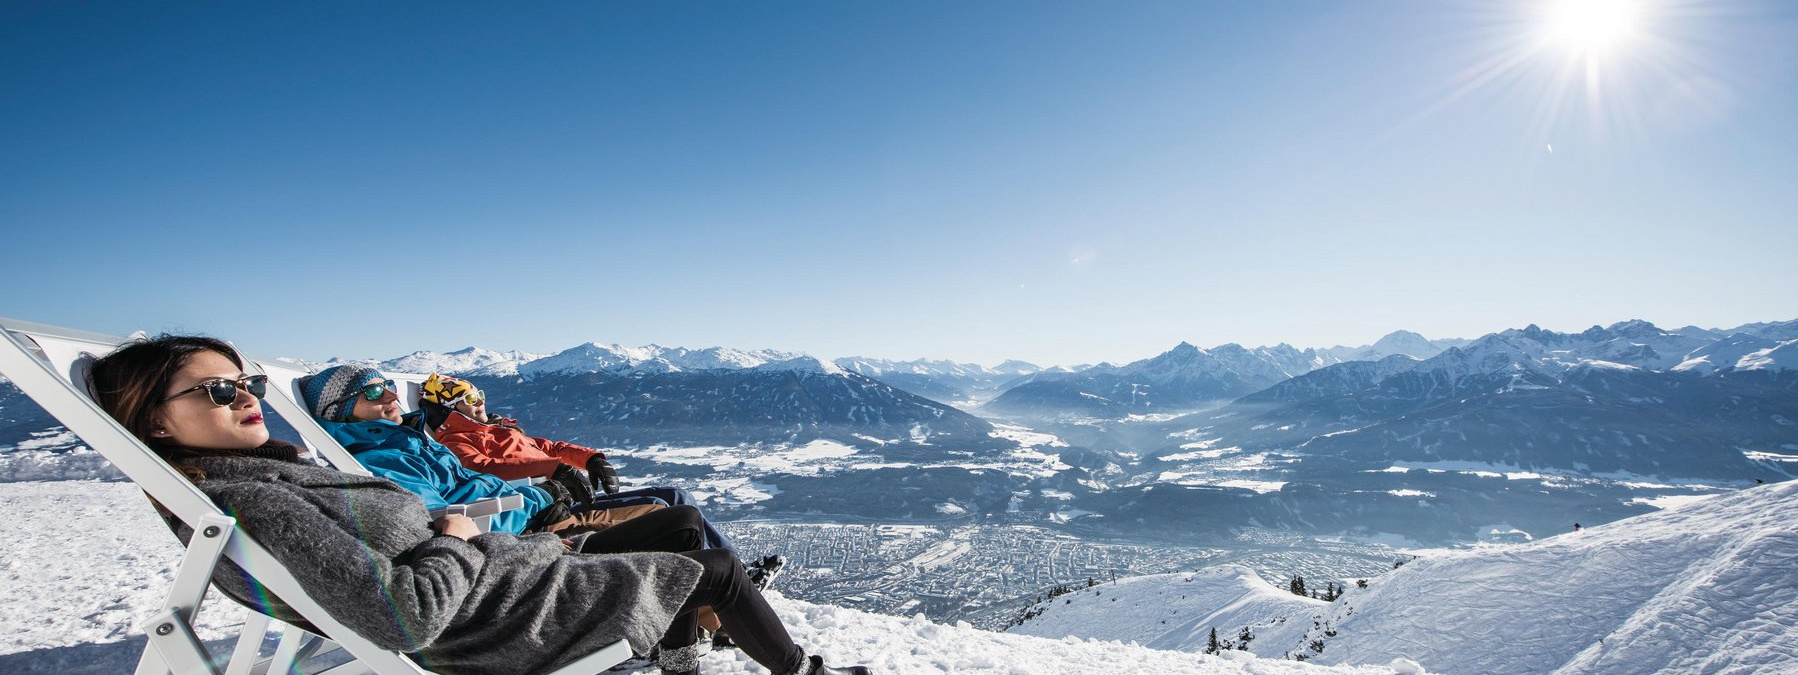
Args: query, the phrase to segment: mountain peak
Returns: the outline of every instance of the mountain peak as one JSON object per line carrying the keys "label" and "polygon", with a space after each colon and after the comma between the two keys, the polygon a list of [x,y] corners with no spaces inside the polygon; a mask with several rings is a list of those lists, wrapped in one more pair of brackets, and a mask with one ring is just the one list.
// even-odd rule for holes
{"label": "mountain peak", "polygon": [[1646,335],[1657,335],[1664,332],[1652,323],[1641,319],[1632,319],[1626,321],[1618,322],[1611,325],[1607,330],[1617,334],[1630,337]]}
{"label": "mountain peak", "polygon": [[1034,364],[1020,360],[1012,359],[1003,362],[993,368],[994,371],[1006,375],[1025,375],[1037,372],[1044,369]]}
{"label": "mountain peak", "polygon": [[1405,354],[1422,357],[1432,356],[1440,351],[1426,338],[1422,335],[1408,330],[1396,330],[1384,336],[1374,343],[1373,349],[1376,354]]}
{"label": "mountain peak", "polygon": [[849,371],[835,363],[807,355],[801,355],[790,359],[765,363],[751,368],[756,371],[780,371],[834,375],[847,375]]}

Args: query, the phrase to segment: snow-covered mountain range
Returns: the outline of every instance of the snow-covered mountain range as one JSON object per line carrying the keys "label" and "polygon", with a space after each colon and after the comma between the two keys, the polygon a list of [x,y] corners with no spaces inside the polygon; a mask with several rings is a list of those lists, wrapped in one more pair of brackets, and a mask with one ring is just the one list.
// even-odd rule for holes
{"label": "snow-covered mountain range", "polygon": [[[1753,488],[1526,544],[1481,547],[1470,551],[1430,553],[1360,587],[1354,579],[1327,580],[1347,588],[1344,596],[1330,603],[1294,596],[1237,567],[1138,578],[1078,590],[1040,605],[1040,615],[1011,631],[1040,636],[1132,640],[1155,648],[1203,651],[1214,628],[1222,639],[1239,642],[1245,628],[1252,637],[1246,650],[1262,656],[1292,656],[1329,664],[1388,664],[1403,658],[1436,672],[1470,675],[1557,675],[1731,673],[1785,673],[1798,671],[1798,517],[1798,482]],[[1326,584],[1325,579],[1309,579],[1311,589]]]}
{"label": "snow-covered mountain range", "polygon": [[[444,353],[422,350],[400,357],[383,361],[357,360],[353,362],[376,367],[384,371],[415,373],[427,373],[436,372],[448,374],[469,375],[476,374],[502,376],[516,374],[521,364],[544,358],[545,355],[514,350],[500,352],[473,347]],[[334,360],[327,365],[343,362]]]}
{"label": "snow-covered mountain range", "polygon": [[756,368],[814,370],[818,368],[819,360],[798,354],[771,350],[744,351],[719,347],[702,349],[672,348],[655,345],[633,348],[589,342],[519,366],[519,374],[527,379],[548,375],[562,375],[600,372],[616,374],[654,374],[708,370],[742,370]]}
{"label": "snow-covered mountain range", "polygon": [[1332,364],[1381,359],[1400,355],[1418,359],[1433,357],[1467,340],[1430,340],[1410,331],[1395,331],[1370,346],[1301,350],[1286,344],[1248,348],[1233,343],[1205,349],[1183,342],[1161,355],[1119,366],[1104,364],[1075,371],[1044,371],[1018,381],[985,406],[988,412],[1031,419],[1118,418],[1130,415],[1176,413],[1220,404]]}
{"label": "snow-covered mountain range", "polygon": [[699,349],[653,345],[635,347],[589,342],[552,354],[541,354],[518,351],[495,351],[474,347],[448,352],[419,351],[393,359],[335,359],[315,365],[326,366],[347,362],[373,366],[383,370],[413,373],[436,372],[461,376],[507,377],[515,375],[530,378],[542,375],[602,372],[624,375],[713,370],[738,370],[762,367],[773,369],[818,369],[818,360],[801,354],[774,350],[746,351],[722,347]]}
{"label": "snow-covered mountain range", "polygon": [[1782,341],[1745,333],[1736,333],[1688,353],[1680,364],[1674,366],[1673,370],[1694,372],[1705,374],[1743,370],[1798,370],[1798,340],[1788,339]]}
{"label": "snow-covered mountain range", "polygon": [[[1381,359],[1332,363],[1345,349],[1179,345],[1165,354],[1124,365],[1042,369],[1016,362],[993,368],[944,361],[822,360],[789,352],[584,344],[550,355],[470,349],[367,361],[389,371],[451,372],[473,378],[492,395],[492,410],[517,418],[534,434],[610,449],[641,475],[714,481],[743,508],[867,518],[990,518],[1203,541],[1247,523],[1319,534],[1354,533],[1436,543],[1471,540],[1492,529],[1551,532],[1570,517],[1598,523],[1648,511],[1659,500],[1798,476],[1798,373],[1787,367],[1798,322],[1753,324],[1728,330],[1664,329],[1633,320],[1569,334],[1525,326],[1456,345],[1400,331],[1355,352]],[[27,463],[33,475],[85,475],[93,467],[62,470],[50,465],[75,442],[8,385],[0,387],[0,464]],[[1006,417],[998,426],[969,412]],[[1188,406],[1217,406],[1221,407],[1181,416]]]}
{"label": "snow-covered mountain range", "polygon": [[1041,372],[1043,368],[1017,360],[1009,360],[993,368],[970,363],[924,359],[900,361],[861,357],[847,357],[834,360],[835,364],[848,370],[939,401],[961,404],[979,404],[1011,385],[1021,377]]}
{"label": "snow-covered mountain range", "polygon": [[1371,345],[1356,347],[1338,346],[1317,350],[1326,358],[1335,362],[1360,361],[1372,361],[1396,355],[1404,355],[1419,359],[1429,358],[1449,348],[1465,345],[1471,340],[1455,338],[1430,339],[1412,331],[1398,330],[1384,336]]}
{"label": "snow-covered mountain range", "polygon": [[[1201,439],[1217,446],[1345,459],[1377,469],[1400,463],[1473,462],[1520,469],[1632,474],[1676,478],[1774,479],[1798,472],[1798,464],[1767,458],[1798,449],[1798,371],[1782,367],[1781,350],[1794,347],[1765,346],[1772,339],[1739,332],[1720,335],[1704,329],[1669,331],[1636,320],[1575,333],[1559,333],[1532,326],[1492,334],[1421,361],[1401,356],[1327,366],[1285,381],[1214,410],[1169,421],[1170,439],[1153,455],[1174,456]],[[1786,323],[1761,328],[1776,336],[1790,329]],[[1721,356],[1725,367],[1700,367]]]}
{"label": "snow-covered mountain range", "polygon": [[1019,381],[984,407],[994,413],[1036,417],[1074,415],[1116,418],[1138,413],[1175,412],[1241,396],[1331,363],[1314,349],[1300,350],[1284,344],[1271,347],[1246,348],[1232,343],[1205,350],[1183,342],[1164,354],[1120,366],[1103,364],[1075,372],[1041,372]]}

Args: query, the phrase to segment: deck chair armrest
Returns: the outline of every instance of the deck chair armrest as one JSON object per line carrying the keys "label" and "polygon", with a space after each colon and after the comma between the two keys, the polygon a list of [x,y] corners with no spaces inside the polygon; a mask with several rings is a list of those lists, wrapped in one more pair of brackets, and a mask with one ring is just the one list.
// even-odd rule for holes
{"label": "deck chair armrest", "polygon": [[524,508],[524,500],[522,495],[514,494],[501,497],[488,498],[465,504],[453,504],[427,512],[433,521],[446,515],[455,514],[464,515],[470,518],[482,532],[492,532],[494,515]]}
{"label": "deck chair armrest", "polygon": [[478,500],[467,504],[453,504],[431,510],[429,514],[433,520],[444,516],[453,514],[464,515],[471,518],[487,517],[524,508],[524,500],[522,495],[514,494],[501,497],[495,497]]}

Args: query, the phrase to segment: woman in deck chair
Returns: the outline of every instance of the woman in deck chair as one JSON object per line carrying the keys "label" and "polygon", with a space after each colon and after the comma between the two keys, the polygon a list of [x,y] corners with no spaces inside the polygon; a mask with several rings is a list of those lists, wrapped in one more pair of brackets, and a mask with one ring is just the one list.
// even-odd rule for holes
{"label": "woman in deck chair", "polygon": [[[102,408],[189,479],[275,557],[332,616],[382,648],[411,653],[430,670],[447,674],[528,673],[548,671],[622,638],[641,654],[659,643],[663,673],[698,673],[695,610],[712,606],[746,655],[779,675],[868,675],[866,667],[832,668],[797,646],[729,551],[657,552],[597,555],[568,552],[554,534],[518,536],[502,532],[482,534],[467,517],[452,514],[432,521],[419,497],[384,478],[344,474],[299,460],[297,447],[269,440],[258,400],[267,380],[244,375],[242,361],[227,343],[204,337],[165,336],[127,344],[93,364],[89,384]],[[234,597],[263,596],[244,571],[224,560],[213,581]],[[276,598],[269,598],[269,613],[286,620],[302,620]]]}

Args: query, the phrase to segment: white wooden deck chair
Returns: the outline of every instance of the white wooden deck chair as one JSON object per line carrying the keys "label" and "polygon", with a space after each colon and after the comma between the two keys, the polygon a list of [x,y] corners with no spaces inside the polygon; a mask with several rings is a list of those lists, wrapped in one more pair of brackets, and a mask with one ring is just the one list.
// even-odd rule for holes
{"label": "white wooden deck chair", "polygon": [[[363,475],[371,474],[307,412],[299,384],[300,379],[312,372],[303,366],[273,359],[263,359],[244,356],[246,369],[269,376],[269,388],[265,401],[299,433],[308,448],[338,470]],[[431,511],[433,517],[449,513],[460,513],[469,517],[484,531],[490,531],[492,517],[498,513],[524,508],[523,497],[514,495],[467,504],[457,504]],[[387,378],[392,379],[404,389],[416,390],[426,377],[412,374],[382,372]],[[409,402],[403,395],[400,399],[415,408],[417,399],[415,392]]]}
{"label": "white wooden deck chair", "polygon": [[[136,485],[195,531],[161,610],[139,625],[149,638],[135,674],[261,675],[287,672],[307,654],[342,649],[352,660],[319,672],[334,675],[369,673],[381,675],[421,674],[429,672],[403,654],[378,647],[342,625],[311,598],[281,563],[241,530],[200,491],[99,408],[86,393],[86,371],[93,358],[111,351],[124,340],[119,337],[0,318],[0,372],[77,436],[119,468]],[[223,672],[191,629],[217,563],[227,557],[244,570],[255,570],[256,581],[306,619],[310,627],[286,626],[283,639],[271,657],[260,657],[261,641],[273,619],[252,611]],[[555,675],[581,675],[600,672],[630,657],[629,646],[619,641],[557,670]],[[306,628],[324,639],[305,640]]]}

